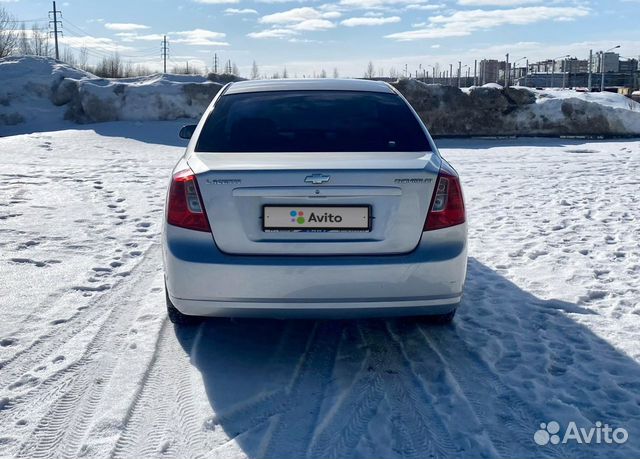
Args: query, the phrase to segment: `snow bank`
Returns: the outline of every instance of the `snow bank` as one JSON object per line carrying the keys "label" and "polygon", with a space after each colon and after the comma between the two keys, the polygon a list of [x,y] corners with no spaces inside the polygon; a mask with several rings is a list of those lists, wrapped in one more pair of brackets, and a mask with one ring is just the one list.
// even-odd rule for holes
{"label": "snow bank", "polygon": [[[111,121],[150,121],[200,117],[211,100],[223,85],[200,76],[162,75],[124,79],[103,79],[48,58],[23,56],[0,59],[0,135],[57,129],[64,125],[68,128],[74,123],[89,123]],[[621,95],[608,93],[582,93],[570,90],[547,90],[543,91],[512,87],[506,88],[493,84],[461,90],[453,87],[426,84],[413,80],[402,80],[394,84],[409,100],[434,135],[446,136],[463,135],[640,135],[640,104]]]}
{"label": "snow bank", "polygon": [[58,100],[51,97],[65,79],[78,80],[95,77],[85,72],[47,58],[23,57],[9,57],[0,59],[0,129],[4,126],[12,126],[27,122],[34,125],[41,125],[56,120],[62,120],[64,116],[64,109],[56,107]]}
{"label": "snow bank", "polygon": [[40,125],[46,122],[52,124],[61,123],[66,120],[78,123],[86,123],[125,120],[131,121],[150,120],[172,120],[180,118],[198,118],[223,85],[207,81],[206,77],[186,75],[164,75],[158,74],[145,77],[122,79],[103,79],[48,58],[22,56],[0,59],[0,126],[11,126],[23,123]]}
{"label": "snow bank", "polygon": [[394,84],[412,104],[434,135],[636,135],[640,135],[640,104],[619,94],[607,93],[584,93],[571,90],[539,90],[515,87],[502,88],[498,85],[487,85],[460,90],[454,87],[426,84],[413,80],[402,80]]}
{"label": "snow bank", "polygon": [[134,121],[141,120],[172,120],[180,118],[197,118],[202,114],[222,85],[206,81],[205,77],[193,76],[156,74],[151,76],[124,80],[111,80],[97,79],[74,81],[77,94],[71,101],[70,109],[67,113],[68,118],[80,122],[96,122],[126,120]]}

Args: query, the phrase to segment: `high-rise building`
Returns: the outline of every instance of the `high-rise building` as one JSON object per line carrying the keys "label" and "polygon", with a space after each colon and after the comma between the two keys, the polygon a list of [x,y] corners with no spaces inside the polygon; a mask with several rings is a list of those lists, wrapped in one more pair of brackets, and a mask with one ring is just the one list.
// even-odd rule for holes
{"label": "high-rise building", "polygon": [[553,69],[554,61],[549,59],[550,60],[541,61],[529,64],[529,73],[550,73]]}
{"label": "high-rise building", "polygon": [[624,60],[620,60],[619,63],[619,72],[623,73],[627,73],[636,72],[640,70],[639,65],[639,61],[636,59],[626,59]]}
{"label": "high-rise building", "polygon": [[605,73],[614,72],[619,72],[620,57],[618,53],[611,52],[607,52],[602,55],[602,53],[595,53],[593,56],[593,71],[600,73],[603,71],[603,65]]}
{"label": "high-rise building", "polygon": [[500,66],[501,62],[497,60],[482,60],[479,64],[479,80],[481,84],[492,83],[496,83],[500,81]]}
{"label": "high-rise building", "polygon": [[582,60],[574,57],[572,58],[568,58],[555,61],[555,72],[560,73],[566,72],[567,73],[585,73],[589,71],[589,63],[588,59]]}

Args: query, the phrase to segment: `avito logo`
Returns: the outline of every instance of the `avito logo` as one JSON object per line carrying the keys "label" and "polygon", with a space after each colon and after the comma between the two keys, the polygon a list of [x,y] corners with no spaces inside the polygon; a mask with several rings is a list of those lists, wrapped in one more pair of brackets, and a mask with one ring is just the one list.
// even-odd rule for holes
{"label": "avito logo", "polygon": [[303,211],[290,210],[290,214],[291,218],[291,222],[297,222],[298,224],[311,223],[340,223],[343,219],[341,215],[337,215],[330,213],[326,212],[322,214],[316,214],[315,212],[311,212],[307,218]]}
{"label": "avito logo", "polygon": [[627,430],[621,427],[613,428],[607,424],[599,421],[595,422],[595,427],[586,428],[582,427],[578,428],[577,424],[573,421],[569,422],[566,429],[562,435],[561,431],[561,427],[559,423],[554,420],[549,422],[540,424],[540,429],[536,431],[533,437],[536,444],[544,446],[548,444],[556,445],[560,443],[565,444],[572,441],[581,444],[600,443],[611,444],[624,444],[628,439],[629,435]]}
{"label": "avito logo", "polygon": [[291,219],[291,223],[296,222],[299,224],[303,224],[305,223],[305,219],[304,212],[302,211],[291,210],[290,213]]}

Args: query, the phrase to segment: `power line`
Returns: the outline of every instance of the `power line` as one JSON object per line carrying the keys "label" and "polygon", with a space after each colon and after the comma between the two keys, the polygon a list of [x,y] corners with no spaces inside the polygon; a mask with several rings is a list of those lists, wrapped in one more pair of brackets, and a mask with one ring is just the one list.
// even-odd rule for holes
{"label": "power line", "polygon": [[[67,25],[72,27],[72,30],[68,29],[69,33],[77,38],[83,38],[88,37],[92,38],[97,41],[105,39],[103,38],[99,38],[88,33],[78,26],[73,23],[67,19],[65,19]],[[154,47],[149,47],[138,50],[143,54],[125,54],[119,53],[119,55],[123,57],[134,58],[143,58],[151,56],[151,51],[157,49]],[[93,47],[103,51],[111,56],[115,50],[113,48],[102,45],[102,46],[94,42]],[[157,56],[156,52],[153,52],[153,56]],[[148,53],[145,51],[149,51]]]}
{"label": "power line", "polygon": [[4,22],[11,23],[37,23],[35,22],[43,23],[49,20],[49,19],[50,18],[46,17],[44,18],[40,18],[25,20],[8,20]]}
{"label": "power line", "polygon": [[[95,44],[92,44],[92,47],[89,51],[90,53],[98,56],[99,57],[112,57],[114,53],[118,53],[119,56],[127,58],[141,59],[153,57],[157,56],[156,52],[152,53],[138,54],[136,55],[122,54],[118,52],[116,47],[112,48],[101,47]],[[79,49],[80,43],[76,46],[67,42],[65,45],[71,48],[75,49]],[[72,33],[69,34],[74,38],[84,39],[85,37]]]}

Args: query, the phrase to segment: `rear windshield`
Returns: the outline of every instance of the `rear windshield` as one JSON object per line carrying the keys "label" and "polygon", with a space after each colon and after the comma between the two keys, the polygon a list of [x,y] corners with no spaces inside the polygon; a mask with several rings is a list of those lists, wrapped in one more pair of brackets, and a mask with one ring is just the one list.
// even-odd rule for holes
{"label": "rear windshield", "polygon": [[405,102],[395,94],[348,91],[275,91],[226,95],[218,100],[201,133],[196,146],[196,151],[203,152],[348,152],[371,151],[430,151],[430,145],[420,124]]}

